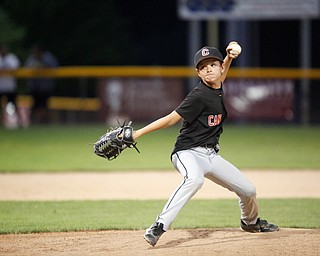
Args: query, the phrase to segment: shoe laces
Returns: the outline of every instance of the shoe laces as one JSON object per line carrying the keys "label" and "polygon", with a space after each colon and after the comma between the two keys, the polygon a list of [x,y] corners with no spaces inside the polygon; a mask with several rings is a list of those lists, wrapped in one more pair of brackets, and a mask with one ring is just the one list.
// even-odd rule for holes
{"label": "shoe laces", "polygon": [[259,224],[261,226],[265,226],[269,224],[267,221],[268,220],[262,220],[259,218],[257,222],[257,224]]}
{"label": "shoe laces", "polygon": [[163,233],[164,232],[163,228],[163,224],[161,223],[156,223],[155,225],[151,227],[151,232],[152,230],[153,235],[157,236]]}

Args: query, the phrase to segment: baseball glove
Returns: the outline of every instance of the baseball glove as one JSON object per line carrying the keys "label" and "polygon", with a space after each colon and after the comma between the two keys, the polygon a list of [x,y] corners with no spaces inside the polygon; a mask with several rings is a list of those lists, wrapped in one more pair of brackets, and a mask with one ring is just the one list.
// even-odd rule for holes
{"label": "baseball glove", "polygon": [[112,128],[105,133],[98,141],[94,143],[94,153],[99,156],[107,159],[112,160],[119,156],[122,151],[127,148],[135,148],[139,154],[140,152],[136,146],[136,142],[134,142],[133,135],[133,129],[131,125],[131,121],[127,123],[127,119],[121,127]]}

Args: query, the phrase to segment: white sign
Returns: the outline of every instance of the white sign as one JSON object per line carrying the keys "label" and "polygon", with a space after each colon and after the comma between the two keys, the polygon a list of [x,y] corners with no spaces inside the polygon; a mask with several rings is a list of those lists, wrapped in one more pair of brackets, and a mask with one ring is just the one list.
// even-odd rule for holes
{"label": "white sign", "polygon": [[319,17],[320,13],[320,0],[178,0],[178,13],[180,18],[190,20],[221,20],[244,19],[248,20],[285,19],[290,19],[313,18]]}

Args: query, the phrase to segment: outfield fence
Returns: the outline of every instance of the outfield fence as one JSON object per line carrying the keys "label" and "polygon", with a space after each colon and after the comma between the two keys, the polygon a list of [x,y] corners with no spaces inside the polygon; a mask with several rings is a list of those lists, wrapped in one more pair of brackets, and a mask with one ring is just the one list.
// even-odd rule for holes
{"label": "outfield fence", "polygon": [[[24,108],[30,108],[34,102],[25,89],[27,79],[50,78],[56,81],[56,90],[47,103],[55,122],[106,121],[109,117],[120,116],[126,116],[139,121],[151,120],[167,113],[176,107],[197,82],[198,78],[194,68],[190,67],[133,66],[120,66],[70,67],[39,69],[22,68],[15,70],[0,70],[0,76],[12,76],[17,78],[19,86],[18,105]],[[230,120],[236,122],[248,122],[253,121],[266,122],[303,122],[303,117],[308,116],[307,123],[320,123],[320,104],[318,100],[320,93],[320,69],[278,68],[231,68],[224,86],[225,90]]]}

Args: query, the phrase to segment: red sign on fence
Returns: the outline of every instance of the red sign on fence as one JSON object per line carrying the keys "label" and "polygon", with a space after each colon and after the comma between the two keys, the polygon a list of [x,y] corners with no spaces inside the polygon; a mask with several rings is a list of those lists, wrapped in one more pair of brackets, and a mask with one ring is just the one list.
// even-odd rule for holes
{"label": "red sign on fence", "polygon": [[107,120],[118,118],[128,118],[137,121],[147,121],[158,118],[171,112],[178,106],[184,97],[183,86],[183,80],[179,79],[149,78],[142,79],[142,78],[130,78],[126,79],[105,79],[100,81],[98,96],[99,95],[102,103],[101,116]]}
{"label": "red sign on fence", "polygon": [[228,111],[228,119],[238,121],[253,121],[276,120],[292,121],[294,117],[294,82],[290,80],[262,79],[231,79],[226,81],[224,87],[225,95],[225,99]]}

